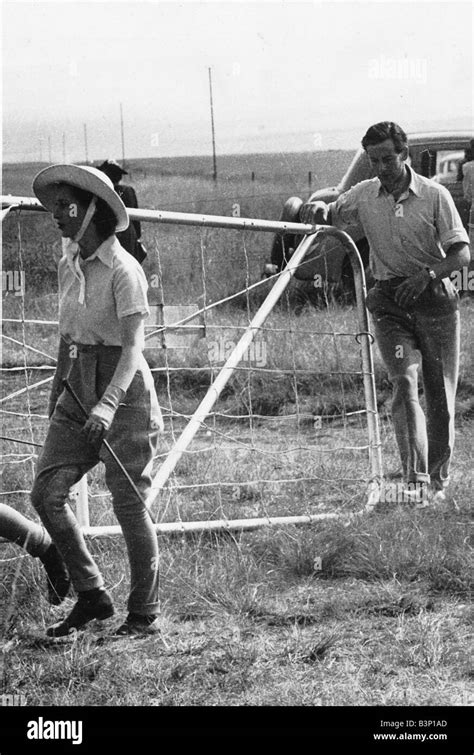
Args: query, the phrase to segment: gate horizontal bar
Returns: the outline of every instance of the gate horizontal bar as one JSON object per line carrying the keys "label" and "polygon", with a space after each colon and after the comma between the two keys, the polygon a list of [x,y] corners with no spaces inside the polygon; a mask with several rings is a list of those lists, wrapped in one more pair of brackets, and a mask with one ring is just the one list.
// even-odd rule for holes
{"label": "gate horizontal bar", "polygon": [[[315,233],[320,227],[312,224],[295,223],[289,222],[258,219],[210,215],[195,213],[186,213],[156,210],[135,209],[127,208],[127,212],[131,220],[170,224],[233,229],[237,230],[260,231],[276,233],[289,233],[297,235],[306,235]],[[7,195],[0,198],[3,207],[13,206],[12,209],[21,210],[45,212],[45,209],[37,199]]]}
{"label": "gate horizontal bar", "polygon": [[[243,531],[253,530],[270,526],[296,525],[306,525],[329,520],[335,520],[346,517],[350,518],[361,515],[365,512],[361,511],[349,514],[337,512],[329,512],[310,515],[279,516],[230,520],[203,520],[182,522],[163,522],[152,525],[158,534],[178,534],[208,532]],[[119,525],[88,526],[82,529],[82,533],[86,536],[96,537],[121,535],[122,531]]]}

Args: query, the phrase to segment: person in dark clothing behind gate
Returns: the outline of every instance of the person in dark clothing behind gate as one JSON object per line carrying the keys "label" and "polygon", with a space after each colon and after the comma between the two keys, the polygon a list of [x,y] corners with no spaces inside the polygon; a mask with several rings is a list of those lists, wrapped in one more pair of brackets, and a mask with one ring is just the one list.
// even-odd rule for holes
{"label": "person in dark clothing behind gate", "polygon": [[[108,176],[112,181],[116,192],[119,196],[126,207],[138,209],[138,202],[136,192],[132,186],[122,184],[121,182],[123,175],[128,175],[128,171],[123,168],[113,159],[107,159],[97,168]],[[141,241],[141,225],[139,221],[131,221],[128,227],[125,231],[117,233],[116,235],[122,247],[136,258],[141,265],[148,255]]]}

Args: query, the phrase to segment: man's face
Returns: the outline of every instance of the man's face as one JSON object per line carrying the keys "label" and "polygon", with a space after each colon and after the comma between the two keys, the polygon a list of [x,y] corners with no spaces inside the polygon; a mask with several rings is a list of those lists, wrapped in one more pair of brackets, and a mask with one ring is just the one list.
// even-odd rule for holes
{"label": "man's face", "polygon": [[390,138],[380,143],[367,147],[367,154],[369,158],[374,175],[380,179],[382,185],[385,189],[390,190],[401,180],[405,173],[405,161],[408,156],[408,151],[406,147],[400,154],[396,150],[393,142]]}
{"label": "man's face", "polygon": [[74,193],[73,188],[65,184],[58,185],[53,211],[53,216],[61,233],[64,238],[73,238],[78,233],[87,210],[87,206],[80,203]]}

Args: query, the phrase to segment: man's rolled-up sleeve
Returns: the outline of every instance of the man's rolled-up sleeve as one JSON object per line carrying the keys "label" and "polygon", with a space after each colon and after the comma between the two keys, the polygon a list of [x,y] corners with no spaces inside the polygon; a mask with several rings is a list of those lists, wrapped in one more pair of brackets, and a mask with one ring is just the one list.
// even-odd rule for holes
{"label": "man's rolled-up sleeve", "polygon": [[441,186],[437,197],[437,201],[435,211],[435,221],[441,245],[445,252],[454,244],[459,242],[469,244],[469,238],[466,231],[463,226],[462,222],[451,195],[448,190]]}

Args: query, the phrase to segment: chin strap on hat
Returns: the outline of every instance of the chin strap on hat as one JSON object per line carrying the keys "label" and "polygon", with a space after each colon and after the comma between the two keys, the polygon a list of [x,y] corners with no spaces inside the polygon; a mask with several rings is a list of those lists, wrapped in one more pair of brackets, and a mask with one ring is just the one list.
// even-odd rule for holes
{"label": "chin strap on hat", "polygon": [[68,262],[80,284],[80,288],[78,300],[80,304],[85,304],[85,278],[79,263],[79,242],[87,229],[91,221],[96,209],[97,197],[93,196],[87,209],[86,213],[79,229],[68,246],[67,251]]}
{"label": "chin strap on hat", "polygon": [[81,240],[91,221],[96,209],[97,197],[93,196],[91,200],[79,230],[73,238],[73,242],[77,243]]}

